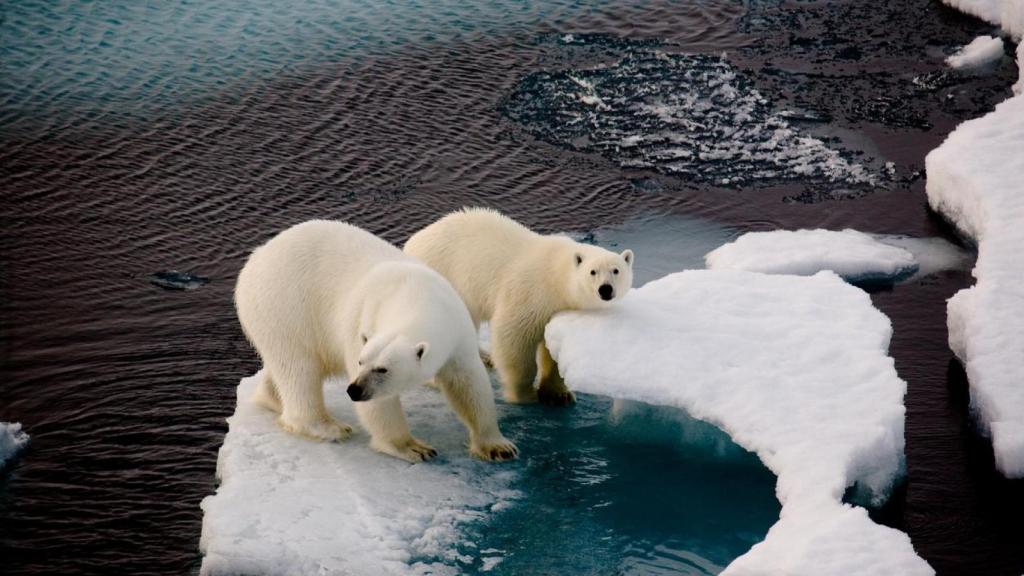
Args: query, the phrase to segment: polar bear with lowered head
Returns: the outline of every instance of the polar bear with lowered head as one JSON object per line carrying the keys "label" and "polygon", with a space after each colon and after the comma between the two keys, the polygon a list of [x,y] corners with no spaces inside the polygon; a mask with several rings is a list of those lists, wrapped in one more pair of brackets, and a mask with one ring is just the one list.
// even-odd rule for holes
{"label": "polar bear with lowered head", "polygon": [[324,440],[347,439],[352,428],[329,415],[323,399],[323,379],[335,375],[346,376],[351,382],[347,390],[362,424],[370,435],[373,449],[416,463],[436,455],[433,448],[411,435],[398,395],[434,379],[470,432],[470,453],[488,461],[515,458],[518,449],[499,432],[490,380],[479,356],[475,328],[462,301],[444,277],[365,230],[338,221],[310,221],[285,230],[254,251],[239,274],[235,292],[236,309],[244,331],[264,361],[264,375],[253,400],[279,414],[278,423],[289,432]]}
{"label": "polar bear with lowered head", "polygon": [[[629,249],[617,254],[596,246],[583,244],[564,236],[538,234],[513,220],[489,209],[466,209],[448,215],[413,235],[404,246],[405,253],[420,259],[448,279],[463,299],[475,324],[490,321],[493,363],[500,375],[506,400],[519,403],[539,400],[547,404],[566,405],[576,399],[567,388],[544,342],[544,330],[552,315],[565,310],[601,309],[625,295],[632,286],[633,253]],[[539,367],[539,388],[533,388]]]}

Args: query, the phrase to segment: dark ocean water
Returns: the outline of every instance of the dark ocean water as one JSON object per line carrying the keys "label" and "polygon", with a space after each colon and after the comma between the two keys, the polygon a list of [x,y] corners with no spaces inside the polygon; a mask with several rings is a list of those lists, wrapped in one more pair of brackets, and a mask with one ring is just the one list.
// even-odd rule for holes
{"label": "dark ocean water", "polygon": [[[181,574],[197,568],[202,498],[214,490],[214,467],[239,378],[259,368],[230,306],[234,277],[250,249],[284,227],[313,217],[346,219],[398,243],[440,215],[464,205],[494,206],[540,231],[595,232],[652,214],[700,218],[731,230],[848,226],[871,232],[954,237],[925,207],[923,159],[960,120],[980,115],[1007,96],[1016,72],[1010,58],[979,74],[955,75],[944,69],[943,54],[992,28],[928,0],[843,0],[832,3],[716,0],[685,3],[540,3],[256,2],[234,7],[212,2],[0,2],[0,421],[21,421],[33,440],[28,452],[0,481],[0,571],[13,574]],[[893,319],[896,368],[907,382],[907,482],[875,517],[910,534],[915,548],[941,574],[1016,574],[1024,572],[1024,485],[996,475],[989,446],[972,428],[963,373],[946,346],[944,300],[972,281],[965,271],[947,271],[874,293],[875,303]],[[210,280],[179,292],[153,284],[154,274],[173,270]],[[767,141],[780,142],[778,153],[739,163],[744,150],[763,150]],[[597,102],[591,96],[612,91],[615,101]],[[652,506],[637,493],[637,510]]]}

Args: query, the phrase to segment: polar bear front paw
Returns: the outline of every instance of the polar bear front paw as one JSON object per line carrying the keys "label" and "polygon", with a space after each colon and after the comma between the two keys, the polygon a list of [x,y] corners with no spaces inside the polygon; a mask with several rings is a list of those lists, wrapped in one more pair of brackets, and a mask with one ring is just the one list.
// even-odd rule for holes
{"label": "polar bear front paw", "polygon": [[573,392],[565,388],[556,389],[546,388],[542,386],[538,391],[538,398],[541,404],[552,406],[567,406],[577,402]]}
{"label": "polar bear front paw", "polygon": [[490,461],[504,461],[514,459],[518,456],[518,449],[514,443],[504,437],[500,437],[494,441],[475,443],[470,449],[471,454],[483,460]]}
{"label": "polar bear front paw", "polygon": [[293,422],[282,417],[277,419],[279,424],[285,431],[292,433],[323,441],[342,441],[348,439],[352,433],[352,427],[344,423],[334,419],[306,422]]}
{"label": "polar bear front paw", "polygon": [[429,445],[411,436],[406,439],[392,443],[387,443],[375,444],[373,447],[379,451],[413,463],[419,463],[433,458],[437,455],[437,451]]}

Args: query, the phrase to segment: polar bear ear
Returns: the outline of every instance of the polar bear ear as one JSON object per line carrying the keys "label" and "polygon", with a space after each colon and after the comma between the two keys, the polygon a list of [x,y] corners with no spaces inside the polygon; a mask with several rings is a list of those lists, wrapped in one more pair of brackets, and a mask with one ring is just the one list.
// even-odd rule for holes
{"label": "polar bear ear", "polygon": [[577,267],[581,265],[583,261],[583,257],[580,253],[576,253],[574,257],[575,257],[575,263]]}
{"label": "polar bear ear", "polygon": [[632,266],[634,257],[633,251],[628,249],[621,253],[621,257],[625,260],[626,263]]}
{"label": "polar bear ear", "polygon": [[418,360],[422,360],[429,347],[428,342],[419,342],[414,348]]}

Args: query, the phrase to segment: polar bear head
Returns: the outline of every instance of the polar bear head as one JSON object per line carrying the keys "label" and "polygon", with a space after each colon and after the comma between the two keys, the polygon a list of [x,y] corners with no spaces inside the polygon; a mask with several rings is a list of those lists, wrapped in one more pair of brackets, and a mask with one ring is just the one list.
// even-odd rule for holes
{"label": "polar bear head", "polygon": [[396,395],[430,380],[433,376],[424,367],[424,359],[429,352],[429,344],[425,342],[413,342],[401,335],[383,334],[368,338],[361,334],[362,346],[358,361],[358,372],[347,389],[348,394],[353,401],[362,401]]}
{"label": "polar bear head", "polygon": [[619,254],[595,246],[577,245],[573,255],[572,293],[577,307],[584,309],[601,308],[624,296],[632,286],[633,276],[632,269],[634,258],[633,252],[628,249]]}

